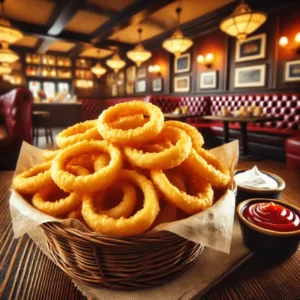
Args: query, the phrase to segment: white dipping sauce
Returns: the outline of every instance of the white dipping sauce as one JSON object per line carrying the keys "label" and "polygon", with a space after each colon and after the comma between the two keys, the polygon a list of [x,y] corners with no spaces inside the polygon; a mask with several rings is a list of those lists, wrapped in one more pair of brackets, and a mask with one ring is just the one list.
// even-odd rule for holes
{"label": "white dipping sauce", "polygon": [[236,184],[239,186],[247,188],[260,189],[274,189],[278,187],[278,184],[274,179],[267,175],[259,171],[257,167],[256,166],[252,169],[241,173],[236,174],[234,177]]}

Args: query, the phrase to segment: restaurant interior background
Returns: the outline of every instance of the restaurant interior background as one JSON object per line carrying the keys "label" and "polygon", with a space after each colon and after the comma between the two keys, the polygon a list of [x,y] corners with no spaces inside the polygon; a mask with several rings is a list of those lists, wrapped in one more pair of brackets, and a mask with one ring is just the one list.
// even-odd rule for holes
{"label": "restaurant interior background", "polygon": [[[188,106],[190,113],[206,115],[218,115],[223,107],[229,107],[231,111],[254,105],[260,106],[264,115],[282,119],[248,126],[250,147],[252,152],[258,152],[276,160],[286,160],[285,140],[299,131],[300,51],[300,1],[284,0],[265,1],[251,0],[245,2],[254,11],[261,11],[266,14],[266,21],[241,43],[234,37],[220,30],[221,21],[230,16],[242,1],[221,0],[213,1],[184,0],[180,1],[164,0],[157,1],[121,0],[108,2],[101,0],[71,1],[43,0],[28,0],[24,1],[6,0],[1,3],[1,16],[23,34],[22,38],[9,45],[9,51],[13,51],[19,59],[8,66],[2,65],[1,94],[18,87],[26,87],[32,92],[34,99],[33,110],[50,112],[50,124],[52,128],[63,128],[85,120],[97,118],[102,110],[115,103],[136,99],[149,101],[160,106],[164,113],[170,113],[178,101]],[[224,142],[222,122],[208,123],[194,117],[194,125],[206,138],[208,149]],[[162,45],[175,33],[178,27],[191,46],[177,57]],[[135,54],[129,52],[141,46],[144,53],[143,63],[133,62]],[[230,139],[240,138],[239,125],[230,124]]]}
{"label": "restaurant interior background", "polygon": [[[267,13],[267,21],[252,36],[265,34],[265,55],[261,58],[236,62],[235,55],[236,39],[219,30],[219,22],[234,10],[239,1],[181,1],[182,11],[180,15],[182,33],[193,40],[193,45],[186,52],[189,56],[190,66],[186,71],[175,73],[174,66],[175,56],[162,48],[162,41],[172,35],[176,23],[176,13],[177,1],[145,1],[144,10],[137,10],[136,1],[113,1],[113,5],[102,1],[80,1],[80,5],[74,1],[72,13],[68,15],[69,21],[59,25],[58,16],[63,16],[63,1],[21,1],[17,8],[13,6],[14,0],[6,0],[4,4],[4,17],[24,33],[24,37],[11,46],[11,50],[17,52],[21,59],[13,65],[9,80],[15,86],[28,86],[35,95],[39,89],[45,90],[48,97],[52,98],[57,93],[67,89],[78,97],[102,99],[106,97],[139,97],[149,94],[187,94],[191,95],[232,93],[230,94],[285,92],[299,91],[299,81],[286,81],[284,75],[286,62],[299,60],[299,36],[297,45],[295,38],[300,31],[300,7],[298,1],[246,1],[253,10],[261,10]],[[236,67],[266,65],[265,81],[261,87],[235,87],[234,78]],[[126,52],[133,49],[138,40],[138,28],[143,28],[142,36],[143,46],[152,53],[152,57],[142,64],[139,68],[126,56]],[[126,64],[117,74],[106,65],[106,61],[116,49]],[[200,73],[216,71],[216,85],[212,88],[200,87]],[[175,77],[189,76],[190,85],[185,92],[177,92],[174,83]],[[90,69],[98,62],[108,70],[101,78],[97,78]],[[199,63],[197,59],[199,55],[206,57],[208,53],[214,55],[210,63]],[[284,48],[278,44],[281,36],[287,37],[289,42]],[[159,65],[160,72],[149,72],[149,67]],[[153,79],[162,78],[162,84],[155,82],[160,86],[153,86]]]}

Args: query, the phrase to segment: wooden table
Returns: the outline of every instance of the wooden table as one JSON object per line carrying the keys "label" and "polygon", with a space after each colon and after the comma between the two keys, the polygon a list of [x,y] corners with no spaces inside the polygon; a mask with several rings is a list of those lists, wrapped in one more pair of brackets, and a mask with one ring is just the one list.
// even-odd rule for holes
{"label": "wooden table", "polygon": [[175,120],[184,122],[189,118],[202,118],[203,116],[203,114],[190,114],[192,113],[186,114],[178,114],[168,113],[164,113],[164,116],[166,120]]}
{"label": "wooden table", "polygon": [[261,123],[279,120],[281,120],[281,117],[267,117],[263,116],[259,117],[247,117],[215,116],[203,116],[202,119],[205,120],[215,121],[219,121],[223,122],[223,126],[224,142],[227,143],[229,142],[229,123],[232,122],[238,122],[240,126],[241,130],[240,152],[241,156],[247,157],[249,153],[248,148],[248,132],[247,127],[248,123],[256,123],[261,122]]}
{"label": "wooden table", "polygon": [[[0,172],[0,226],[1,230],[0,247],[0,299],[42,299],[46,300],[59,299],[86,299],[73,284],[71,280],[49,259],[39,250],[27,235],[17,240],[13,240],[13,235],[9,212],[8,200],[10,195],[10,189],[13,172]],[[294,300],[299,299],[300,291],[300,248],[297,253],[284,262],[272,264],[259,257],[254,255],[240,267],[206,293],[202,299],[223,299],[259,299]],[[300,173],[286,168],[286,164],[269,161],[260,161],[256,163],[260,169],[273,172],[284,178],[286,182],[286,187],[281,199],[300,207]],[[248,169],[253,167],[253,162],[241,162],[238,167]]]}

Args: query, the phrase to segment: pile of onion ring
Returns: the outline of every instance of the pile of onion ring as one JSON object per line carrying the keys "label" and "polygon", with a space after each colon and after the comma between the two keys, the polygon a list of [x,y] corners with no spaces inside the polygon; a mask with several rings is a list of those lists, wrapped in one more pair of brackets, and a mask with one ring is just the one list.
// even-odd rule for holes
{"label": "pile of onion ring", "polygon": [[164,121],[164,117],[160,109],[150,103],[139,101],[133,101],[115,105],[102,112],[98,119],[79,123],[64,130],[55,138],[59,148],[55,150],[44,150],[43,155],[44,162],[16,176],[13,181],[13,187],[20,193],[26,196],[34,207],[42,212],[58,218],[77,218],[93,230],[110,236],[125,237],[140,234],[163,222],[171,222],[200,212],[210,207],[214,201],[214,189],[227,189],[231,179],[229,171],[221,161],[202,147],[204,143],[202,135],[193,127],[187,124],[175,121]]}

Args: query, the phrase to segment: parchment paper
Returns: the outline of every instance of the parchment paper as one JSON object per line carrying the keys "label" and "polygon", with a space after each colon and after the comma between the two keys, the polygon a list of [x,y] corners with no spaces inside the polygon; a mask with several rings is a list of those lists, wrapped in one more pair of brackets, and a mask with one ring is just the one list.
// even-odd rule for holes
{"label": "parchment paper", "polygon": [[[152,230],[167,230],[200,244],[226,253],[230,253],[230,246],[231,242],[235,208],[235,195],[228,189],[213,206],[202,212],[185,219],[175,222],[160,224]],[[54,221],[61,222],[66,226],[71,226],[83,231],[90,231],[80,221],[73,219],[69,219],[63,220],[52,217],[40,212],[32,206],[16,191],[12,188],[12,193],[10,199],[10,209],[15,239],[44,223]],[[22,146],[15,174],[16,175],[36,164],[42,162],[42,150],[34,147],[24,142]],[[211,150],[216,156],[222,160],[224,164],[230,168],[232,175],[235,166],[238,160],[238,140]]]}

